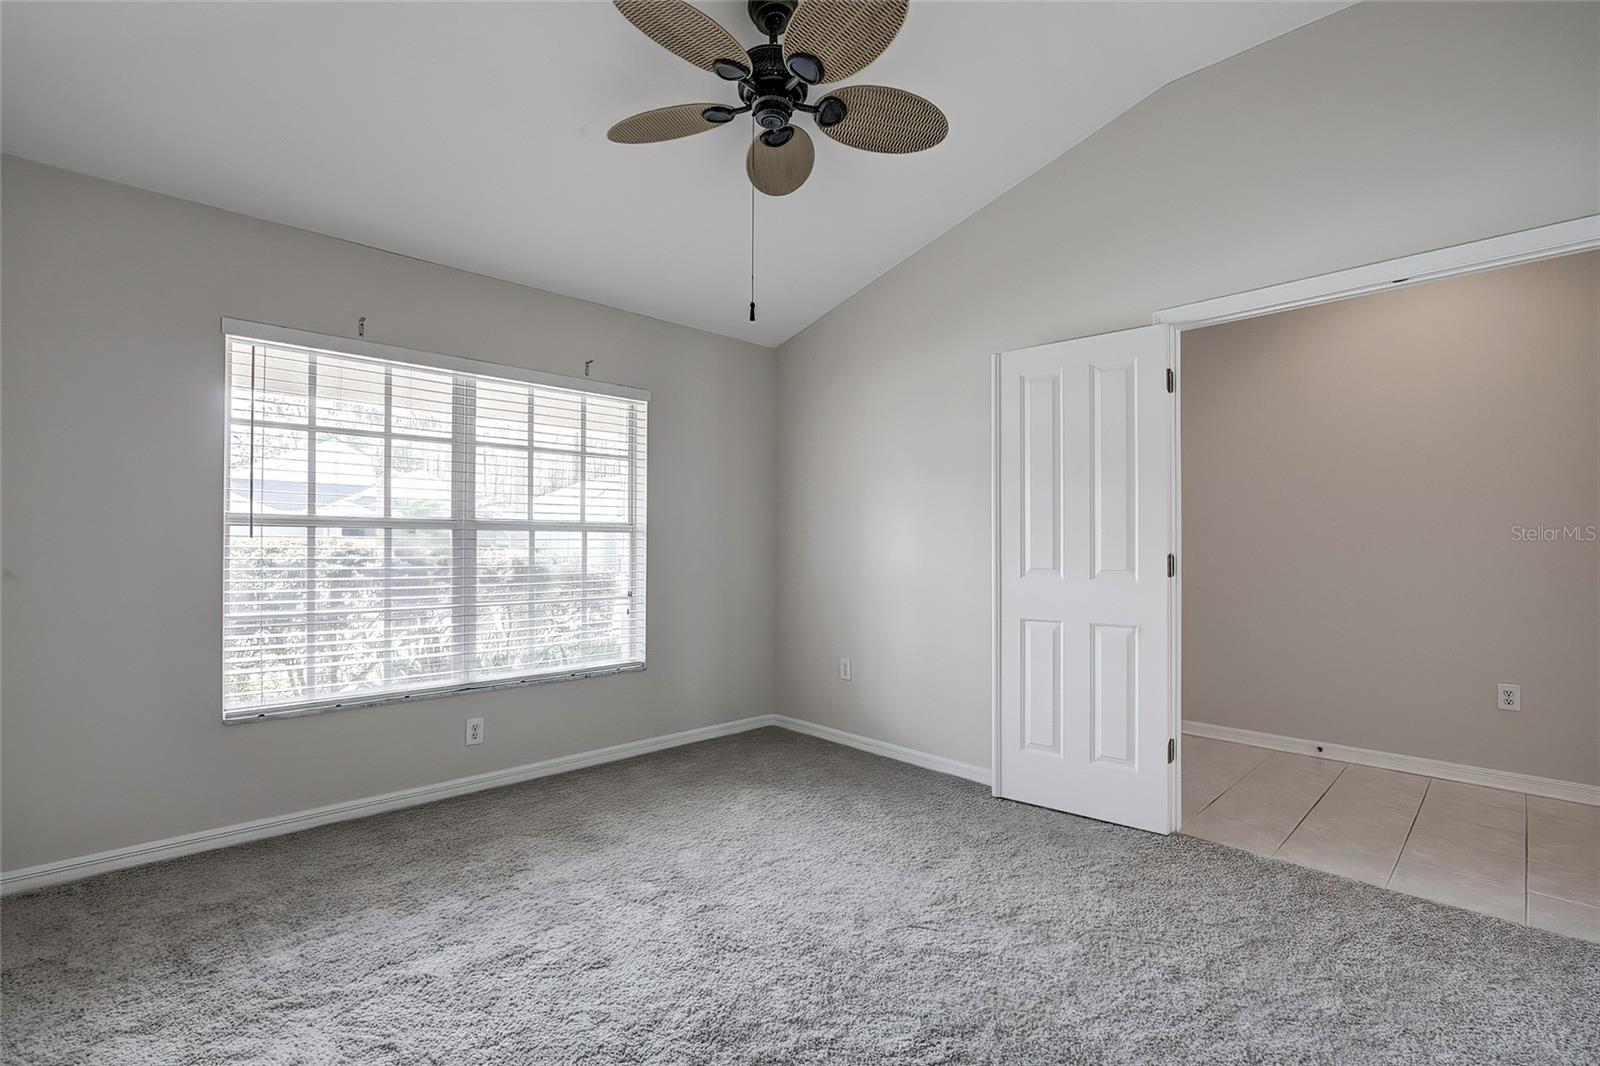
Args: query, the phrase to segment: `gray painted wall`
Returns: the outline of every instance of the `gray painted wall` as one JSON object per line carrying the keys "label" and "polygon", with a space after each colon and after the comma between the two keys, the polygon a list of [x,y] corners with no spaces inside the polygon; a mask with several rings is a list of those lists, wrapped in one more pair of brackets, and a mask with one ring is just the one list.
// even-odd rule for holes
{"label": "gray painted wall", "polygon": [[[779,699],[784,713],[977,765],[991,760],[989,353],[1149,323],[1157,309],[1600,212],[1600,9],[1592,4],[1372,4],[1351,8],[1169,85],[883,277],[780,348]],[[837,658],[853,657],[855,680],[837,681]]]}
{"label": "gray painted wall", "polygon": [[[989,353],[1144,323],[1161,307],[1600,211],[1600,8],[1522,5],[1371,5],[1344,12],[1167,87],[845,303],[773,355],[764,349],[8,158],[4,172],[4,632],[3,866],[8,869],[503,767],[774,709],[889,741],[980,766],[989,761]],[[220,315],[346,334],[361,313],[373,339],[573,375],[593,356],[599,375],[652,389],[651,669],[618,678],[224,728],[220,724],[220,524],[181,517],[216,513],[222,473]],[[464,750],[460,723],[469,713],[486,716],[488,744]],[[836,681],[838,656],[855,658],[855,681]]]}
{"label": "gray painted wall", "polygon": [[[1183,338],[1183,712],[1191,720],[1600,784],[1600,542],[1529,538],[1529,528],[1600,528],[1600,252],[1592,252],[1189,332]],[[1499,710],[1495,686],[1502,681],[1522,684],[1522,711]]]}
{"label": "gray painted wall", "polygon": [[[775,361],[771,350],[10,158],[4,162],[3,330],[4,628],[3,866],[7,870],[529,762],[773,710]],[[371,340],[577,376],[592,357],[595,376],[652,390],[648,670],[625,676],[224,727],[221,718],[221,507],[224,445],[222,315],[347,336],[363,314]],[[486,744],[464,748],[463,719],[486,718]]]}

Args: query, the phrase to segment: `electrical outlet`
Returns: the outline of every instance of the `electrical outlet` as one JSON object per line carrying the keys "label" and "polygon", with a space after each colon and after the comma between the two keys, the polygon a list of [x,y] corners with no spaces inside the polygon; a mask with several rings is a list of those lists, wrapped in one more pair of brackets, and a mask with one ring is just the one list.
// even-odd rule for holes
{"label": "electrical outlet", "polygon": [[839,661],[839,680],[848,681],[852,679],[852,667],[850,658],[841,658]]}
{"label": "electrical outlet", "polygon": [[1516,711],[1520,711],[1520,684],[1500,683],[1498,687],[1497,698],[1497,705],[1500,709]]}
{"label": "electrical outlet", "polygon": [[484,739],[484,718],[471,718],[466,720],[465,729],[465,745],[470,746],[482,744]]}

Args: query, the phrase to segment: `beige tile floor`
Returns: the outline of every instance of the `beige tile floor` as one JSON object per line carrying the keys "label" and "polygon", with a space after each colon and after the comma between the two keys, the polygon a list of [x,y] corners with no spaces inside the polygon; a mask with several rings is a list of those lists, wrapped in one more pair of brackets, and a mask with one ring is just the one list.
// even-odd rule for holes
{"label": "beige tile floor", "polygon": [[1183,751],[1183,832],[1196,836],[1524,924],[1600,942],[1600,807],[1579,804],[1185,735]]}

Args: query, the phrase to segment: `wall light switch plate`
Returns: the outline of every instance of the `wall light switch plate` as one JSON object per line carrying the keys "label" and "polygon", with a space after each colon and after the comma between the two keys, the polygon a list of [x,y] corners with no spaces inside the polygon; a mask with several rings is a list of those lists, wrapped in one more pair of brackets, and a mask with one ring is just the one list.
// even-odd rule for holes
{"label": "wall light switch plate", "polygon": [[465,745],[470,746],[482,744],[484,739],[484,718],[471,718],[466,720],[465,729]]}
{"label": "wall light switch plate", "polygon": [[1520,684],[1500,683],[1498,687],[1497,704],[1500,709],[1516,711],[1520,710]]}
{"label": "wall light switch plate", "polygon": [[839,680],[848,681],[852,679],[852,667],[850,658],[841,658],[839,661]]}

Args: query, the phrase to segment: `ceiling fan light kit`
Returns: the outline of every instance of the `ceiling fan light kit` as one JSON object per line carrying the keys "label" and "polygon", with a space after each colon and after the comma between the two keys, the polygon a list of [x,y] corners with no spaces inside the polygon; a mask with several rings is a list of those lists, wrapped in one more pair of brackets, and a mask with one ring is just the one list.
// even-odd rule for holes
{"label": "ceiling fan light kit", "polygon": [[755,131],[745,168],[754,188],[770,196],[788,195],[801,187],[813,167],[815,146],[794,123],[795,114],[810,114],[819,129],[837,143],[866,151],[895,154],[921,151],[939,144],[948,133],[948,120],[934,104],[915,94],[884,86],[851,86],[829,91],[814,104],[807,101],[811,88],[853,76],[884,52],[903,26],[908,10],[907,0],[748,0],[748,15],[768,42],[746,49],[722,25],[684,0],[614,0],[619,11],[650,38],[680,57],[737,85],[741,107],[703,103],[647,111],[616,123],[607,134],[613,142],[635,144],[675,139],[731,123],[736,116],[751,113]]}

